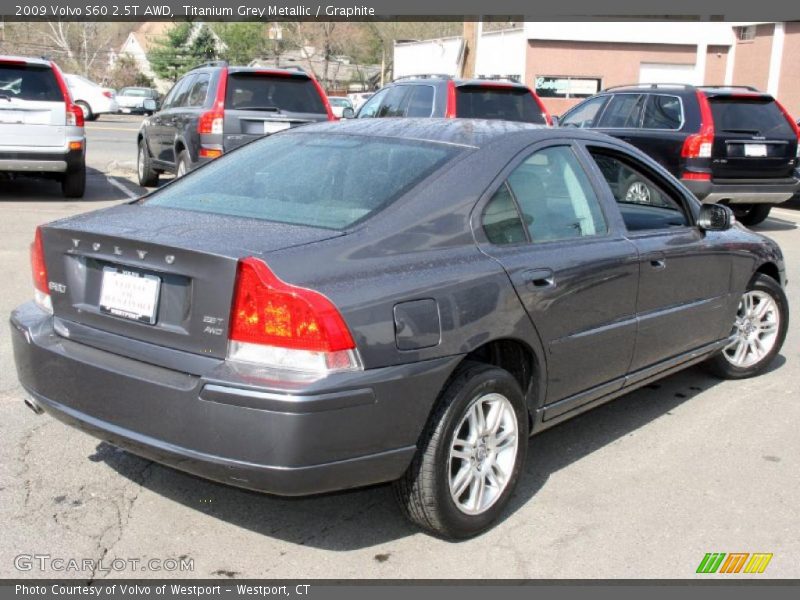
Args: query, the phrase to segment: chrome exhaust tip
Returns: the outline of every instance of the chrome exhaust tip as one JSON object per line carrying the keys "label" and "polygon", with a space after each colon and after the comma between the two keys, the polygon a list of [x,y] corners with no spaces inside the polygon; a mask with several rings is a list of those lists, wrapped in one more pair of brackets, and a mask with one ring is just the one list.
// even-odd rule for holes
{"label": "chrome exhaust tip", "polygon": [[33,411],[37,415],[42,415],[45,411],[31,398],[25,398],[24,401],[25,405]]}

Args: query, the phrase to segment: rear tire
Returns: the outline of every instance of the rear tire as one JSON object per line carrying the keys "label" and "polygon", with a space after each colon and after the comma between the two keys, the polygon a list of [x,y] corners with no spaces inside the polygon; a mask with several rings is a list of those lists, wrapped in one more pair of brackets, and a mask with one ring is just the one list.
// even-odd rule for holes
{"label": "rear tire", "polygon": [[762,223],[768,216],[773,205],[767,204],[731,204],[730,207],[733,211],[735,216],[738,221],[747,226],[753,226]]}
{"label": "rear tire", "polygon": [[751,281],[740,302],[732,332],[736,340],[708,360],[704,365],[712,374],[724,379],[741,379],[755,376],[766,369],[780,350],[784,342],[788,326],[789,314],[788,302],[784,290],[772,277],[758,273]]}
{"label": "rear tire", "polygon": [[61,181],[62,193],[66,198],[82,198],[85,192],[86,176],[85,165],[83,165],[76,170],[65,173]]}
{"label": "rear tire", "polygon": [[139,185],[145,187],[154,187],[158,185],[159,179],[159,173],[153,169],[150,154],[144,139],[139,141],[139,147],[137,157],[137,172]]}
{"label": "rear tire", "polygon": [[188,152],[185,150],[183,150],[178,154],[178,158],[176,168],[176,178],[182,177],[190,172],[191,168],[191,159]]}
{"label": "rear tire", "polygon": [[502,513],[512,495],[525,460],[528,442],[528,415],[523,394],[515,378],[507,371],[490,365],[467,361],[459,367],[443,391],[419,440],[417,453],[407,471],[394,485],[395,494],[402,511],[408,519],[423,529],[448,539],[463,539],[485,532]]}

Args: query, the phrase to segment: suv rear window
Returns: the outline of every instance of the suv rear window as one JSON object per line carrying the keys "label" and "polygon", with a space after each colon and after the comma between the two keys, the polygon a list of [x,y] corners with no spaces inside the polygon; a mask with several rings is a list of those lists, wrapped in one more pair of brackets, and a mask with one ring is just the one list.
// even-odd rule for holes
{"label": "suv rear window", "polygon": [[55,102],[63,102],[64,98],[52,70],[49,66],[27,65],[0,62],[0,98],[15,98],[23,100]]}
{"label": "suv rear window", "polygon": [[456,88],[456,109],[457,117],[466,118],[500,119],[505,120],[544,124],[545,120],[541,110],[530,91],[524,88],[512,87],[505,88],[477,85],[475,86],[461,86]]}
{"label": "suv rear window", "polygon": [[370,138],[349,135],[292,133],[270,136],[214,161],[196,172],[171,184],[145,201],[149,205],[340,230],[344,229],[380,211],[463,150],[449,145],[384,138]]}
{"label": "suv rear window", "polygon": [[750,98],[739,96],[711,96],[709,100],[713,117],[715,129],[721,132],[750,134],[771,137],[794,139],[794,132],[786,118],[776,104],[771,98]]}
{"label": "suv rear window", "polygon": [[319,113],[326,114],[326,109],[313,81],[307,77],[277,75],[255,72],[230,73],[227,80],[226,109],[245,110],[278,111],[297,113]]}

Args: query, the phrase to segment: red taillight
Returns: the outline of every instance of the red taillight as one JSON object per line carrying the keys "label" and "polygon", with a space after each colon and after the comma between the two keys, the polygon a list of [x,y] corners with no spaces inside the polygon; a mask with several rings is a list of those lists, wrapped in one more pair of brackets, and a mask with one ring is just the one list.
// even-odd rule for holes
{"label": "red taillight", "polygon": [[536,102],[541,112],[542,117],[544,118],[545,122],[548,126],[552,126],[552,119],[549,113],[543,103],[540,97],[531,89],[529,89],[532,96]]}
{"label": "red taillight", "polygon": [[792,117],[784,106],[776,99],[775,103],[789,123],[792,128],[797,139],[797,145],[796,156],[800,159],[800,128],[797,123]]}
{"label": "red taillight", "polygon": [[223,127],[225,104],[225,98],[227,89],[228,69],[222,68],[220,74],[220,79],[218,84],[214,103],[211,110],[205,112],[200,115],[197,128],[199,134],[223,134]]}
{"label": "red taillight", "polygon": [[446,103],[445,118],[456,118],[456,87],[454,81],[451,80],[447,82],[447,94]]}
{"label": "red taillight", "polygon": [[82,109],[73,103],[67,84],[60,70],[56,64],[51,61],[50,65],[62,94],[66,105],[65,124],[71,126],[84,127],[84,114]]}
{"label": "red taillight", "polygon": [[329,299],[316,291],[287,284],[274,275],[264,262],[254,257],[248,257],[239,262],[236,287],[229,336],[232,341],[316,352],[333,352],[356,349],[348,328],[337,309]]}
{"label": "red taillight", "polygon": [[711,173],[689,172],[687,171],[682,174],[681,179],[685,180],[706,181],[711,181]]}
{"label": "red taillight", "polygon": [[34,289],[34,295],[36,303],[41,307],[48,311],[52,312],[52,304],[49,292],[48,278],[41,232],[41,228],[37,227],[34,239],[30,247],[30,257]]}
{"label": "red taillight", "polygon": [[681,156],[685,158],[709,158],[711,157],[715,134],[714,129],[713,117],[708,99],[704,93],[699,90],[696,92],[700,111],[701,123],[699,132],[695,134],[690,135],[686,138],[682,148]]}
{"label": "red taillight", "polygon": [[111,99],[114,97],[113,93],[109,90],[105,90],[102,92],[103,96],[104,96],[110,99]]}

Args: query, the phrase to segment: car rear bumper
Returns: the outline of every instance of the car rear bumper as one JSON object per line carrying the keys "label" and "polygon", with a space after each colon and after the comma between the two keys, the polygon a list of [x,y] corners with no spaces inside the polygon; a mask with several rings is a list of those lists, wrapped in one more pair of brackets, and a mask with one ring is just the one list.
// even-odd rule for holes
{"label": "car rear bumper", "polygon": [[711,203],[726,202],[732,204],[777,204],[787,201],[794,195],[800,192],[800,177],[796,176],[792,178],[757,180],[713,180],[709,181],[681,179],[682,183],[699,199],[705,203]]}
{"label": "car rear bumper", "polygon": [[66,150],[62,152],[8,151],[0,150],[0,171],[11,172],[54,173],[60,173],[77,170],[84,167],[85,160],[85,141],[80,150]]}
{"label": "car rear bumper", "polygon": [[18,378],[36,406],[66,423],[148,459],[210,479],[240,487],[284,495],[306,495],[390,481],[400,477],[416,452],[416,443],[440,389],[460,359],[454,357],[333,376],[307,384],[258,381],[248,377],[221,379],[218,374],[230,371],[230,365],[221,360],[220,369],[203,376],[177,372],[74,342],[56,333],[52,318],[30,302],[15,310],[10,320]]}

